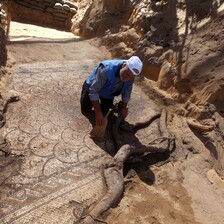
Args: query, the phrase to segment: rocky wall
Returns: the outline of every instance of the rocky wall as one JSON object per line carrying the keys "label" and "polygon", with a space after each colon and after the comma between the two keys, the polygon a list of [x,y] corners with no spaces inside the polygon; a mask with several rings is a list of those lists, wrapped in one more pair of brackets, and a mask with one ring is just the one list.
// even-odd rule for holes
{"label": "rocky wall", "polygon": [[6,9],[7,9],[5,4],[1,3],[0,4],[0,66],[5,66],[6,64],[7,56],[6,43],[6,39],[5,32],[7,29],[7,16]]}
{"label": "rocky wall", "polygon": [[31,24],[35,24],[65,30],[69,30],[70,32],[71,26],[71,20],[73,16],[77,13],[78,8],[74,2],[63,0],[16,0],[12,1],[11,10],[11,17],[13,21],[22,22]]}
{"label": "rocky wall", "polygon": [[[8,75],[10,74],[7,67],[7,58],[6,39],[6,35],[8,24],[7,10],[7,6],[6,1],[0,3],[0,129],[5,123],[5,118],[4,114],[7,103],[6,91],[5,86]],[[2,143],[1,132],[0,130],[0,144]]]}

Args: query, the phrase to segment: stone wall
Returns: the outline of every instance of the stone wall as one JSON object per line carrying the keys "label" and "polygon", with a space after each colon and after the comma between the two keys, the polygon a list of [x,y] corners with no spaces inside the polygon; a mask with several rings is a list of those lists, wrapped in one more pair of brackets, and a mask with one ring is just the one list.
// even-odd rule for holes
{"label": "stone wall", "polygon": [[[7,96],[6,98],[7,92],[5,86],[6,81],[9,74],[9,72],[6,66],[7,64],[7,58],[6,39],[6,34],[8,25],[7,10],[7,6],[6,1],[2,1],[1,3],[0,1],[0,129],[5,123],[5,113],[4,115],[6,104],[7,106]],[[1,145],[3,140],[2,141],[1,132],[0,130],[0,145]],[[1,157],[1,152],[0,155]]]}
{"label": "stone wall", "polygon": [[[5,66],[6,64],[7,57],[6,42],[6,38],[5,33],[7,29],[7,11],[6,4],[0,3],[0,66]],[[1,73],[0,75],[1,77]]]}
{"label": "stone wall", "polygon": [[65,30],[71,30],[71,21],[72,17],[76,14],[78,8],[75,3],[70,1],[64,0],[13,0],[11,7],[11,19],[14,21],[27,23],[50,27]]}

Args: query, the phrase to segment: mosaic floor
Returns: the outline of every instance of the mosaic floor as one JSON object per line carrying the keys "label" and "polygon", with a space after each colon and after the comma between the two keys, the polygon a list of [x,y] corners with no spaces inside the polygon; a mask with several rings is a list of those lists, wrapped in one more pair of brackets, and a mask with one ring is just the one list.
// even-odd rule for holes
{"label": "mosaic floor", "polygon": [[[14,67],[14,75],[11,85],[14,92],[20,96],[20,101],[10,104],[7,113],[7,123],[4,128],[4,136],[7,141],[7,147],[15,157],[20,158],[21,163],[9,168],[13,170],[1,185],[0,210],[0,223],[14,223],[18,224],[33,223],[43,224],[48,223],[72,223],[80,218],[84,208],[95,202],[106,191],[101,175],[101,166],[105,158],[110,157],[108,153],[113,145],[110,139],[106,137],[104,141],[97,144],[88,136],[92,126],[88,119],[80,113],[79,98],[82,84],[89,73],[97,62],[93,60],[84,61],[58,62],[47,62],[28,64],[22,64]],[[151,116],[157,108],[152,102],[147,101],[147,97],[135,85],[130,105],[129,122],[134,123]],[[152,138],[153,134],[148,128],[137,132],[137,137],[146,142]]]}

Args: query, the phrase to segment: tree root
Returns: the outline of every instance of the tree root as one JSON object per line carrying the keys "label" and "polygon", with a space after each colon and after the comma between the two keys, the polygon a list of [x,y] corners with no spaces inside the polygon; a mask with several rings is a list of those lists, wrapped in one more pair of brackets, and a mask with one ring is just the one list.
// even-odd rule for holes
{"label": "tree root", "polygon": [[157,113],[159,114],[156,114],[147,121],[142,123],[139,123],[141,122],[135,124],[132,131],[134,132],[132,133],[135,133],[139,130],[147,127],[155,120],[159,118],[160,118],[161,114],[162,113]]}
{"label": "tree root", "polygon": [[[170,149],[171,142],[174,142],[174,138],[170,137],[169,131],[166,127],[166,112],[167,111],[163,110],[160,119],[160,123],[159,125],[160,129],[161,137],[158,138],[152,141],[147,145],[138,145],[137,147],[133,145],[126,144],[121,147],[116,154],[107,165],[106,164],[103,171],[106,184],[108,189],[106,194],[86,216],[82,218],[81,223],[86,224],[94,223],[94,220],[97,221],[97,218],[117,203],[119,202],[123,193],[124,187],[124,181],[123,170],[124,162],[133,154],[139,153],[143,154],[147,152],[163,152]],[[117,129],[121,120],[120,119],[116,125]],[[158,114],[153,118],[158,117]]]}
{"label": "tree root", "polygon": [[214,126],[210,125],[203,125],[199,123],[192,119],[187,119],[187,122],[188,126],[197,130],[200,132],[209,132],[214,130]]}

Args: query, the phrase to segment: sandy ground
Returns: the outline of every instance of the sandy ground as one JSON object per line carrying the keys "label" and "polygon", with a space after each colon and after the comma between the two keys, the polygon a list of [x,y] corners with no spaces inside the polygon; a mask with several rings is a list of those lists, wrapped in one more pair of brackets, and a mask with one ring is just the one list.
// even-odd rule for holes
{"label": "sandy ground", "polygon": [[[55,61],[79,59],[83,57],[87,57],[88,59],[88,55],[91,51],[91,58],[99,58],[98,52],[95,52],[95,47],[99,47],[99,51],[105,51],[105,48],[100,48],[99,45],[100,43],[96,38],[91,41],[82,40],[81,38],[74,35],[70,32],[66,32],[60,31],[53,29],[41,27],[36,26],[27,24],[21,24],[16,22],[12,22],[10,32],[10,41],[8,47],[10,49],[9,54],[9,58],[17,63],[23,62],[24,63],[28,62],[41,61]],[[82,49],[83,44],[87,44],[89,46],[90,52],[84,52]],[[109,53],[102,53],[102,58],[109,57]],[[10,48],[10,45],[16,45],[16,48]]]}
{"label": "sandy ground", "polygon": [[[210,166],[208,152],[199,154],[188,154],[183,158],[178,161],[172,161],[161,166],[157,162],[153,163],[149,166],[142,166],[141,161],[131,165],[128,174],[131,178],[130,182],[126,183],[123,197],[116,208],[111,209],[105,217],[105,221],[112,224],[129,223],[161,223],[168,224],[172,223],[183,224],[189,223],[190,224],[198,223],[209,224],[220,224],[224,222],[224,183]],[[43,61],[53,61],[78,59],[84,56],[91,54],[92,58],[98,59],[99,53],[94,51],[99,45],[98,39],[92,40],[82,40],[69,33],[24,24],[12,23],[10,33],[10,42],[8,46],[9,56],[16,64]],[[105,48],[99,49],[106,59],[111,57]],[[89,51],[84,53],[81,46],[89,44]],[[173,127],[177,129],[182,128],[179,122],[180,126]],[[71,47],[75,41],[75,47]]]}
{"label": "sandy ground", "polygon": [[[39,28],[36,26],[35,26],[28,24],[24,25],[23,23],[12,22],[10,29],[11,28],[9,35],[10,35],[10,41],[17,40],[17,41],[22,40],[30,39],[35,38],[48,38],[48,40],[53,39],[58,39],[58,40],[66,38],[79,38],[78,36],[74,36],[72,33],[68,32],[59,31],[55,29],[52,29],[43,27]],[[50,32],[50,36],[49,34]]]}

